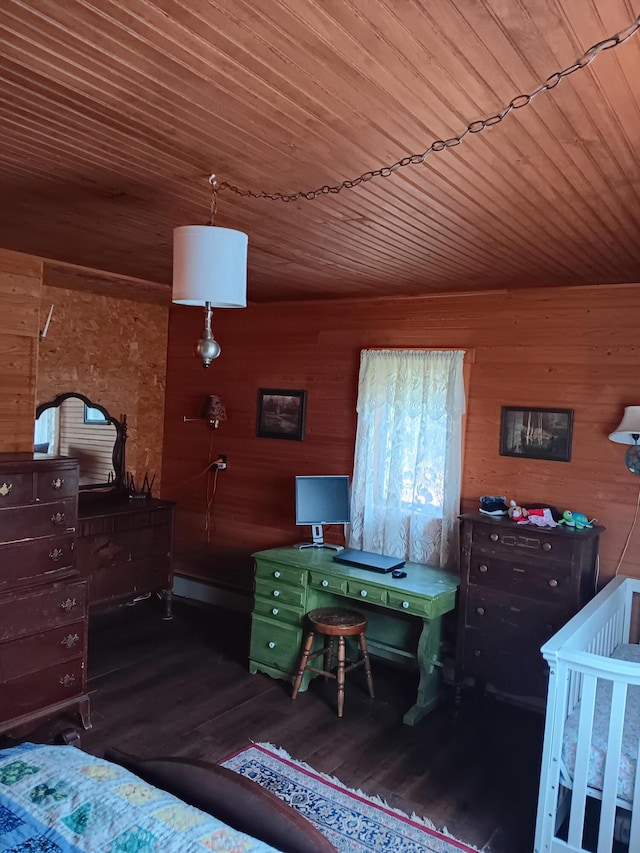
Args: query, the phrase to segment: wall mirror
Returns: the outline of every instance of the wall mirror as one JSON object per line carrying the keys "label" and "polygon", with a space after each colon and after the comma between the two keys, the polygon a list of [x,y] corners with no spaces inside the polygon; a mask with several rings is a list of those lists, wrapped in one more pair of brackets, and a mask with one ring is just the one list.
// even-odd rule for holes
{"label": "wall mirror", "polygon": [[79,393],[70,392],[58,396],[54,400],[40,404],[37,408],[34,435],[34,452],[50,455],[62,455],[79,459],[79,484],[81,490],[102,489],[120,490],[124,483],[126,427],[126,415],[120,420],[115,418],[103,407]]}

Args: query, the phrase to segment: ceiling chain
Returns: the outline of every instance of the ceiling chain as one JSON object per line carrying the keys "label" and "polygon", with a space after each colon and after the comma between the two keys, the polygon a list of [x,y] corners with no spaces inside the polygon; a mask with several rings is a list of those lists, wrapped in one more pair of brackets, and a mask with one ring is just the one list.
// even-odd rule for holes
{"label": "ceiling chain", "polygon": [[[503,121],[509,114],[530,104],[537,95],[552,90],[565,78],[590,64],[601,52],[616,47],[640,31],[640,15],[636,20],[623,30],[593,45],[577,60],[570,66],[549,76],[545,81],[528,94],[517,95],[497,114],[471,122],[459,135],[443,140],[436,140],[422,153],[406,156],[391,165],[368,171],[354,179],[344,180],[334,185],[325,185],[314,190],[290,193],[259,191],[240,188],[225,181],[221,182],[217,189],[230,191],[239,196],[288,202],[296,201],[300,199],[314,200],[317,196],[331,193],[335,194],[344,189],[350,189],[374,178],[387,177],[406,166],[423,164],[429,154],[458,146],[468,134],[476,134]],[[215,211],[212,205],[212,218]],[[214,188],[214,200],[216,187],[212,184]]]}

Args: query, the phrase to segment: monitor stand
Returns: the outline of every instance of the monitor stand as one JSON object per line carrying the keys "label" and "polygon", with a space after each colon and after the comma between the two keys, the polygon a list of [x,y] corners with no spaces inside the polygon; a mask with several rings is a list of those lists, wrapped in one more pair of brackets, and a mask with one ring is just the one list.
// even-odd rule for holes
{"label": "monitor stand", "polygon": [[299,550],[309,548],[321,548],[339,551],[344,550],[344,547],[340,545],[336,545],[324,542],[323,532],[323,528],[322,524],[312,524],[312,542],[308,543],[301,543],[296,546]]}

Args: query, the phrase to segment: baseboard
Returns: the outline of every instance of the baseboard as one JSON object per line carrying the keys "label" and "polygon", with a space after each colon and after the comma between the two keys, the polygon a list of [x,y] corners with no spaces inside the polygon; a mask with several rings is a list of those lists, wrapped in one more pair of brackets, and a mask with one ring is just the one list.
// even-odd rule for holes
{"label": "baseboard", "polygon": [[249,595],[220,588],[214,585],[178,575],[174,575],[173,592],[175,597],[215,606],[238,613],[251,613],[253,606],[253,600]]}

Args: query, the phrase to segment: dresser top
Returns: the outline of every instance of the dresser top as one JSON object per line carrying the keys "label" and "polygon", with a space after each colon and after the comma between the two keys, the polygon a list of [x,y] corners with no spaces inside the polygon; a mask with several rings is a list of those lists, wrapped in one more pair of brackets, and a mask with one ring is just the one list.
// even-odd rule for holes
{"label": "dresser top", "polygon": [[520,524],[505,516],[499,517],[489,516],[479,512],[473,512],[459,515],[460,520],[491,525],[516,532],[525,533],[535,531],[546,535],[564,537],[575,537],[586,539],[599,535],[607,528],[595,524],[590,528],[578,530],[565,524],[561,524],[555,527],[544,527],[528,523]]}
{"label": "dresser top", "polygon": [[66,456],[51,456],[44,454],[29,452],[2,452],[0,455],[0,468],[4,471],[17,471],[24,470],[35,467],[41,468],[52,467],[58,468],[65,467],[77,467],[79,461],[75,458]]}

